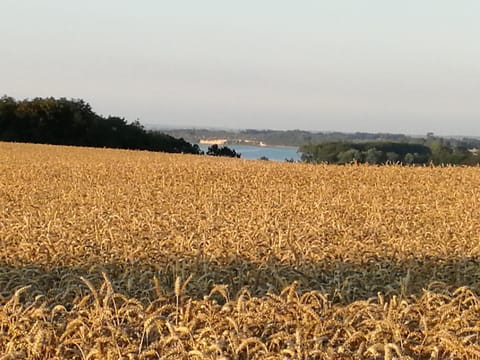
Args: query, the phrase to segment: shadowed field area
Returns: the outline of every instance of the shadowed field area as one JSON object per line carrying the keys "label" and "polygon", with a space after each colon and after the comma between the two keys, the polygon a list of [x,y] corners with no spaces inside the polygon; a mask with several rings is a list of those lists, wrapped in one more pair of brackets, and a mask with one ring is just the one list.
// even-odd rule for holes
{"label": "shadowed field area", "polygon": [[200,358],[250,359],[319,358],[480,358],[479,325],[480,256],[479,168],[374,166],[332,166],[261,162],[115,150],[0,143],[0,352],[15,358]]}

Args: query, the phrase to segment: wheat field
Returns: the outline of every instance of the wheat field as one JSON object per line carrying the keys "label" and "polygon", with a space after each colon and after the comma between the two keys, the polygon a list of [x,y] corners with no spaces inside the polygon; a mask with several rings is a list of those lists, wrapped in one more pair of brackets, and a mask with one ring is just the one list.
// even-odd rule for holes
{"label": "wheat field", "polygon": [[447,359],[480,359],[480,167],[335,166],[296,164],[129,151],[24,144],[0,143],[0,359]]}

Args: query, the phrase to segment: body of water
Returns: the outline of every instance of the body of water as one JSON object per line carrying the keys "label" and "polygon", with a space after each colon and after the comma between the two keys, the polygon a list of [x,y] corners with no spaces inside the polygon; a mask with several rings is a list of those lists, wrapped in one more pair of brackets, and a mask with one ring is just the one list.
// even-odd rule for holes
{"label": "body of water", "polygon": [[[274,147],[266,146],[262,147],[258,146],[242,145],[237,145],[225,145],[228,147],[235,150],[236,152],[241,154],[241,158],[245,159],[256,160],[260,159],[261,157],[265,157],[273,161],[278,161],[282,162],[286,160],[285,159],[297,161],[300,160],[300,153],[297,153],[297,147]],[[206,152],[208,149],[209,145],[199,144],[200,149]]]}

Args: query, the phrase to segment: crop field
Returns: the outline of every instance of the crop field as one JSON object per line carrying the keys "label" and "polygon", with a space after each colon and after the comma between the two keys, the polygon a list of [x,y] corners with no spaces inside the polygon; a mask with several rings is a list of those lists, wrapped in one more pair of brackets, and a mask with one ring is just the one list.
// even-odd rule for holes
{"label": "crop field", "polygon": [[130,151],[6,143],[0,143],[0,360],[13,359],[469,359],[480,358],[480,167],[331,166],[282,163]]}

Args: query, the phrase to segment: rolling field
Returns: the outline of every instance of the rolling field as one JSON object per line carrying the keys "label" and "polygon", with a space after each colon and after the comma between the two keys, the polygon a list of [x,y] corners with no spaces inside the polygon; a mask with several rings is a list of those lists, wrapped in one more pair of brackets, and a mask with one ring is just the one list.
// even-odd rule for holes
{"label": "rolling field", "polygon": [[373,166],[338,166],[295,164],[115,150],[5,143],[0,143],[0,359],[429,359],[480,359],[480,168]]}

